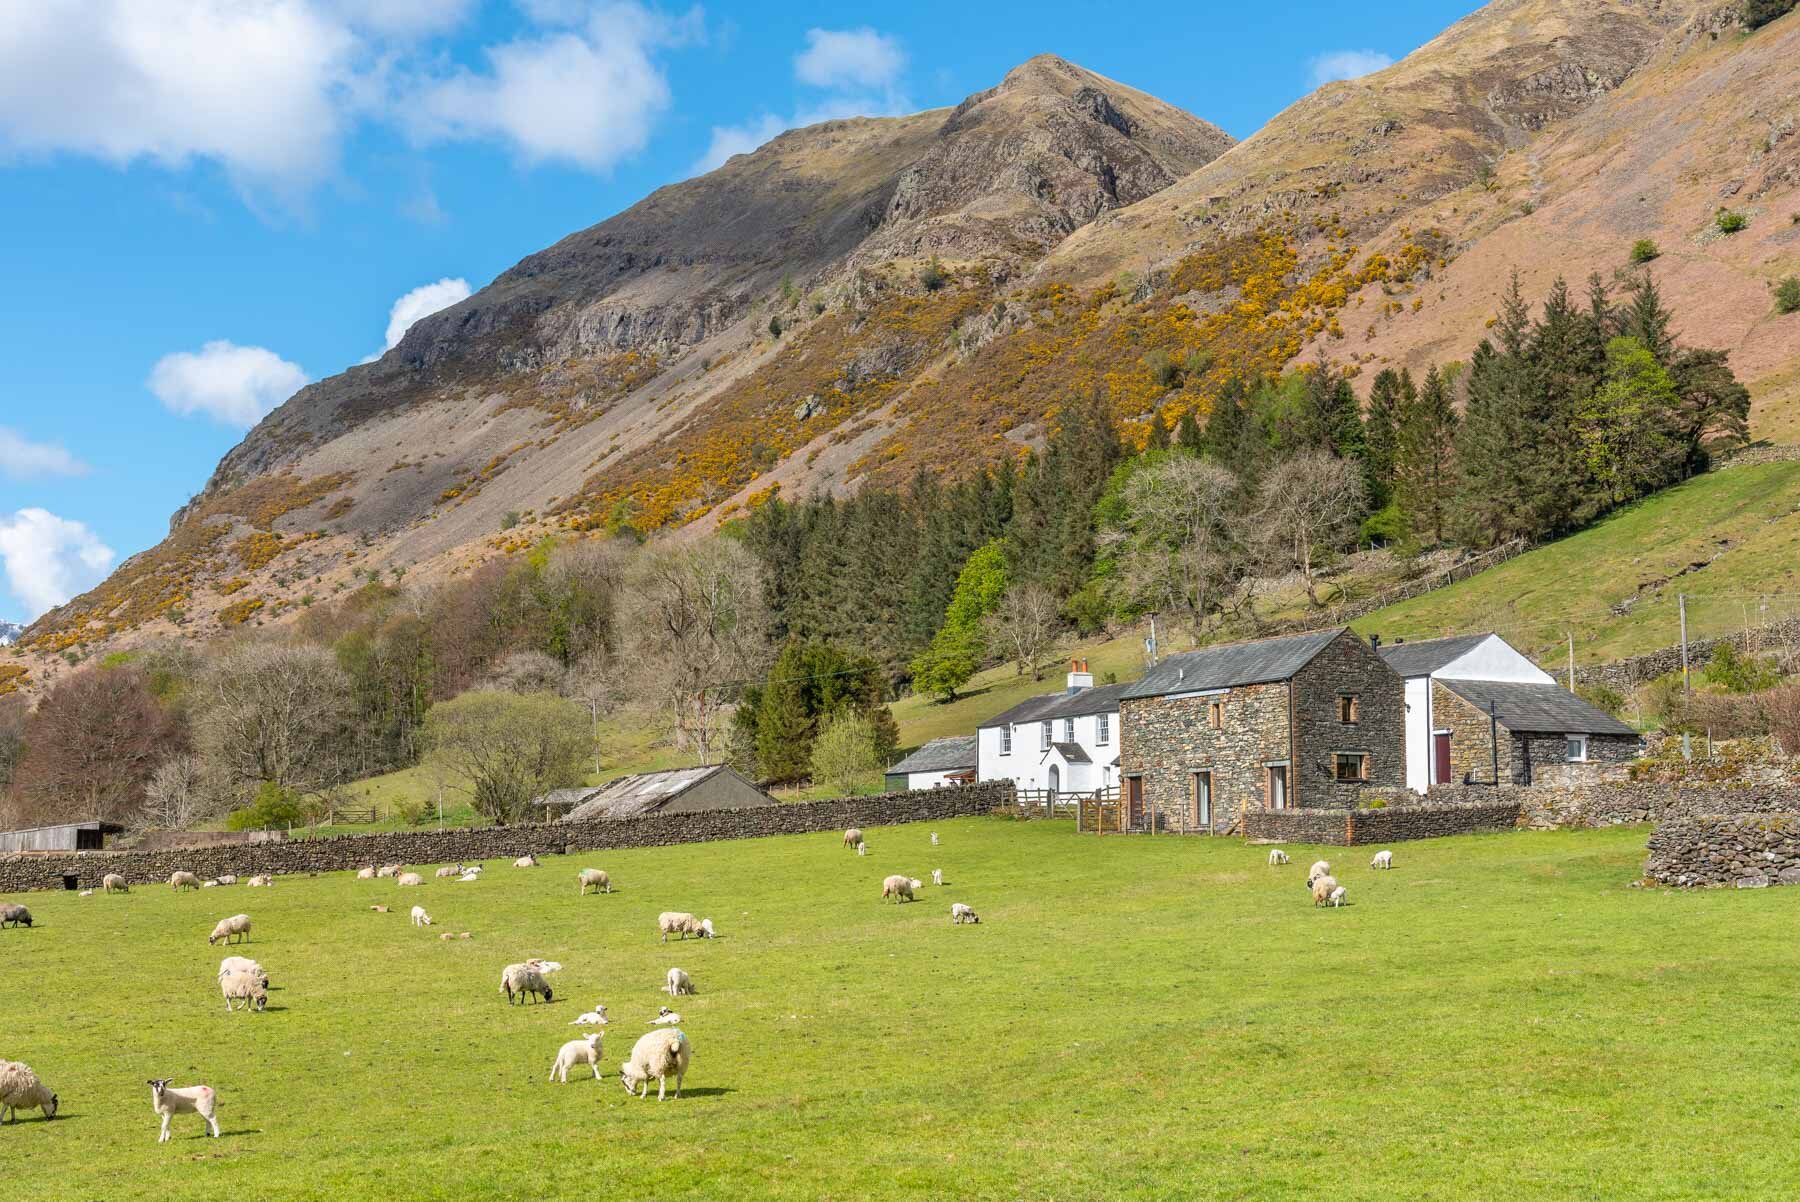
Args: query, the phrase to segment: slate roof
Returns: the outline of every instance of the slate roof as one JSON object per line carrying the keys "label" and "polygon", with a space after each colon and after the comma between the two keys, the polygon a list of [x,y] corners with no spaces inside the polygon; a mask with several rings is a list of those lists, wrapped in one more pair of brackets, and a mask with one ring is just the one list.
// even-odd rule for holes
{"label": "slate roof", "polygon": [[1441,680],[1441,684],[1483,713],[1487,713],[1490,700],[1495,703],[1499,723],[1511,732],[1599,734],[1638,736],[1636,730],[1557,685],[1470,680]]}
{"label": "slate roof", "polygon": [[1304,634],[1214,646],[1166,658],[1122,694],[1126,700],[1287,680],[1344,631],[1344,627]]}
{"label": "slate roof", "polygon": [[1092,762],[1085,750],[1078,743],[1064,742],[1053,742],[1050,748],[1060,754],[1066,762],[1071,764],[1088,763]]}
{"label": "slate roof", "polygon": [[1419,677],[1435,672],[1472,650],[1492,636],[1486,633],[1456,636],[1383,645],[1378,651],[1393,670],[1402,677]]}
{"label": "slate roof", "polygon": [[[727,773],[737,778],[747,790],[763,795],[766,804],[775,804],[772,799],[723,764],[652,772],[619,778],[594,790],[590,797],[567,815],[567,821],[627,818],[656,812],[680,795],[718,774]],[[532,805],[544,804],[540,797]]]}
{"label": "slate roof", "polygon": [[1064,691],[1031,698],[980,724],[978,730],[1009,724],[1077,717],[1117,710],[1120,699],[1133,684],[1126,683],[1084,689],[1073,693]]}
{"label": "slate roof", "polygon": [[975,768],[977,764],[977,735],[938,738],[928,742],[885,771],[889,774],[902,774],[955,771]]}

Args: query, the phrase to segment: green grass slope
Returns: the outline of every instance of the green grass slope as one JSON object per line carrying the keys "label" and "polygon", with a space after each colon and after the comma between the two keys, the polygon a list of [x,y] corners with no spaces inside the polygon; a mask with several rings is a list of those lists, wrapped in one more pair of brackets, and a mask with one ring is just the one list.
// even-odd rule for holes
{"label": "green grass slope", "polygon": [[[1349,888],[1349,908],[1315,911],[1300,884],[1311,848],[1280,870],[1237,841],[1076,836],[1069,825],[969,819],[936,826],[871,830],[869,857],[850,856],[833,834],[554,858],[534,872],[493,865],[485,881],[405,890],[344,875],[281,879],[273,890],[30,896],[38,927],[0,932],[0,1055],[27,1061],[63,1096],[63,1118],[0,1128],[0,1176],[31,1196],[160,1201],[172,1197],[487,1199],[530,1198],[1231,1198],[1372,1200],[1785,1197],[1800,1191],[1800,1158],[1787,1117],[1800,1082],[1790,1019],[1800,890],[1685,892],[1627,889],[1642,867],[1642,829],[1480,836],[1401,846],[1393,873],[1368,871],[1368,849],[1327,851]],[[701,992],[679,1001],[695,1056],[681,1101],[627,1099],[615,1070],[661,1001],[657,988],[670,965],[688,970]],[[275,980],[269,1012],[226,1014],[213,977],[223,951],[203,942],[215,919],[240,909],[255,919],[254,955]],[[217,1088],[224,1139],[206,1140],[190,1115],[161,1147],[144,1080],[155,1075]],[[544,1081],[573,1016],[602,999],[611,1009],[604,1080]],[[562,960],[554,1004],[508,1008],[496,987],[501,966],[532,954]],[[713,916],[720,940],[659,945],[654,918],[667,907]],[[880,876],[940,867],[950,884],[902,907],[878,900]],[[578,899],[573,874],[589,863],[611,871],[619,892]],[[951,927],[950,901],[974,904],[983,925]],[[440,925],[416,931],[404,911],[417,901]]]}
{"label": "green grass slope", "polygon": [[1677,594],[1689,594],[1689,637],[1704,638],[1740,631],[1745,623],[1794,616],[1800,605],[1800,461],[1724,469],[1698,477],[1649,498],[1577,534],[1539,548],[1457,584],[1378,611],[1353,624],[1361,633],[1379,632],[1385,640],[1493,630],[1552,667],[1565,662],[1567,632],[1574,632],[1578,662],[1604,662],[1673,645],[1680,639]]}

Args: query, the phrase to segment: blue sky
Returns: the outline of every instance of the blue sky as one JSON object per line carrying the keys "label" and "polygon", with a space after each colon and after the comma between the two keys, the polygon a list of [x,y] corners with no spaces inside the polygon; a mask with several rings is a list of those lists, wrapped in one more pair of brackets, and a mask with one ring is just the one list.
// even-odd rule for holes
{"label": "blue sky", "polygon": [[1469,10],[1473,0],[1402,0],[1373,8],[1330,3],[1240,4],[714,4],[693,8],[555,0],[0,0],[0,254],[6,297],[0,317],[0,618],[28,619],[95,582],[123,557],[148,547],[249,424],[300,386],[379,352],[409,321],[480,287],[521,257],[798,122],[952,105],[1034,54],[1052,52],[1183,107],[1243,138],[1324,78],[1361,74],[1407,53]]}

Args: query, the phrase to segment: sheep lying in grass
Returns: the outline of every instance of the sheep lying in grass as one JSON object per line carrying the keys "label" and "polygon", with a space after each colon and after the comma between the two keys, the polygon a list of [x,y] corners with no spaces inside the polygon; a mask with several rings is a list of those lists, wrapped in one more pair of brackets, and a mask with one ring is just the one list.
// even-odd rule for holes
{"label": "sheep lying in grass", "polygon": [[1289,857],[1282,849],[1274,848],[1269,851],[1268,862],[1269,866],[1279,866],[1288,864],[1290,861]]}
{"label": "sheep lying in grass", "polygon": [[388,913],[390,910],[389,906],[376,904],[369,907],[370,911],[378,913]]}
{"label": "sheep lying in grass", "polygon": [[941,869],[934,869],[931,874],[934,886],[943,886],[943,873]]}
{"label": "sheep lying in grass", "polygon": [[666,943],[670,934],[679,934],[682,942],[691,934],[699,938],[707,938],[716,937],[711,918],[697,919],[692,913],[680,912],[664,912],[659,915],[659,928],[661,935],[661,942]]}
{"label": "sheep lying in grass", "polygon": [[1337,880],[1328,874],[1315,878],[1310,884],[1311,893],[1316,907],[1325,905],[1329,901],[1332,891],[1339,887]]}
{"label": "sheep lying in grass", "polygon": [[18,1110],[41,1110],[46,1121],[54,1119],[59,1109],[59,1097],[42,1083],[33,1070],[23,1063],[0,1060],[0,1121],[16,1123]]}
{"label": "sheep lying in grass", "polygon": [[411,910],[412,925],[419,927],[432,925],[433,921],[429,915],[422,906],[414,905]]}
{"label": "sheep lying in grass", "polygon": [[175,871],[171,876],[168,883],[172,889],[179,891],[185,888],[198,889],[201,884],[200,879],[195,874],[185,871]]}
{"label": "sheep lying in grass", "polygon": [[270,875],[264,874],[262,875],[252,876],[246,883],[246,887],[254,888],[259,887],[272,887],[274,878]]}
{"label": "sheep lying in grass", "polygon": [[246,1010],[254,1009],[260,1012],[267,1007],[267,987],[263,978],[254,973],[241,971],[222,974],[219,979],[222,994],[229,1013],[234,1010],[234,1002],[240,1000],[244,1002]]}
{"label": "sheep lying in grass", "polygon": [[884,878],[881,897],[884,901],[892,896],[898,904],[914,900],[914,883],[912,879],[902,875],[895,875]]}
{"label": "sheep lying in grass", "polygon": [[235,886],[238,882],[238,876],[230,874],[225,874],[217,878],[218,885],[223,886]]}
{"label": "sheep lying in grass", "polygon": [[15,904],[0,905],[0,929],[9,926],[23,926],[29,928],[34,926],[33,918],[26,906]]}
{"label": "sheep lying in grass", "polygon": [[79,891],[78,897],[87,898],[94,895],[95,890],[90,888]]}
{"label": "sheep lying in grass", "polygon": [[251,920],[247,915],[239,914],[219,921],[208,939],[209,946],[222,940],[229,944],[235,941],[247,942],[250,936]]}
{"label": "sheep lying in grass", "polygon": [[1393,866],[1393,853],[1389,850],[1383,850],[1376,853],[1371,862],[1371,870],[1391,870]]}
{"label": "sheep lying in grass", "polygon": [[443,879],[460,876],[464,873],[465,869],[463,865],[458,864],[454,866],[444,866],[437,869],[434,875],[436,879]]}
{"label": "sheep lying in grass", "polygon": [[380,878],[394,877],[400,875],[405,869],[405,865],[399,864],[391,864],[380,867],[377,871],[376,876]]}
{"label": "sheep lying in grass", "polygon": [[966,923],[975,924],[981,923],[979,917],[973,909],[964,903],[954,903],[951,908],[951,917],[953,925],[961,925]]}
{"label": "sheep lying in grass", "polygon": [[597,1002],[593,1010],[582,1014],[568,1025],[604,1026],[608,1025],[607,1008],[604,1004]]}
{"label": "sheep lying in grass", "polygon": [[1347,891],[1345,887],[1340,885],[1333,889],[1329,895],[1328,899],[1330,904],[1335,908],[1342,907],[1345,903],[1347,896]]}
{"label": "sheep lying in grass", "polygon": [[457,878],[458,883],[469,883],[479,881],[480,877],[479,873],[473,872],[468,872]]}
{"label": "sheep lying in grass", "polygon": [[207,889],[219,887],[220,882],[215,879],[209,879],[202,882],[201,889]]}
{"label": "sheep lying in grass", "polygon": [[846,830],[843,836],[843,845],[847,847],[860,847],[864,841],[863,832],[858,828],[853,827]]}
{"label": "sheep lying in grass", "polygon": [[257,978],[266,989],[269,984],[268,974],[259,963],[251,959],[239,956],[228,956],[221,961],[218,974],[221,979],[233,973],[245,973]]}
{"label": "sheep lying in grass", "polygon": [[678,1029],[666,1028],[647,1033],[637,1041],[628,1060],[621,1067],[621,1079],[628,1093],[636,1093],[641,1085],[641,1096],[648,1098],[648,1079],[655,1077],[659,1082],[658,1099],[664,1100],[667,1076],[673,1075],[676,1079],[675,1097],[679,1098],[683,1079],[691,1061],[691,1049],[685,1033]]}
{"label": "sheep lying in grass", "polygon": [[605,871],[591,868],[581,870],[578,874],[578,895],[584,895],[591,886],[598,892],[611,893],[609,875]]}
{"label": "sheep lying in grass", "polygon": [[177,1114],[196,1113],[205,1121],[213,1138],[218,1138],[220,1134],[216,1118],[216,1092],[207,1085],[178,1088],[170,1088],[170,1079],[152,1079],[147,1082],[152,1090],[153,1109],[161,1118],[161,1131],[158,1142],[167,1142],[170,1137],[170,1119]]}
{"label": "sheep lying in grass", "polygon": [[395,877],[397,886],[404,887],[412,887],[423,886],[424,880],[418,873],[408,872]]}
{"label": "sheep lying in grass", "polygon": [[553,1001],[553,989],[544,978],[547,972],[555,971],[560,965],[550,966],[552,962],[533,960],[506,966],[502,975],[502,990],[506,995],[510,1006],[516,1001],[523,1005],[527,996],[547,1003]]}
{"label": "sheep lying in grass", "polygon": [[575,1065],[586,1064],[592,1067],[594,1079],[601,1080],[599,1065],[602,1049],[602,1033],[594,1032],[582,1039],[565,1042],[560,1049],[550,1071],[549,1080],[567,1083],[569,1069]]}
{"label": "sheep lying in grass", "polygon": [[1309,888],[1317,878],[1330,874],[1330,864],[1325,861],[1318,861],[1313,864],[1309,870],[1307,877],[1307,884]]}
{"label": "sheep lying in grass", "polygon": [[537,858],[534,854],[529,853],[516,859],[512,865],[516,868],[534,868],[539,866],[539,862]]}
{"label": "sheep lying in grass", "polygon": [[696,994],[696,990],[691,978],[686,972],[678,968],[669,968],[663,989],[673,997]]}
{"label": "sheep lying in grass", "polygon": [[373,865],[369,865],[359,870],[356,874],[356,879],[361,880],[365,880],[374,879],[377,874],[377,868]]}
{"label": "sheep lying in grass", "polygon": [[675,1026],[680,1024],[682,1020],[681,1015],[666,1007],[660,1007],[656,1017],[651,1020],[649,1025],[656,1026]]}

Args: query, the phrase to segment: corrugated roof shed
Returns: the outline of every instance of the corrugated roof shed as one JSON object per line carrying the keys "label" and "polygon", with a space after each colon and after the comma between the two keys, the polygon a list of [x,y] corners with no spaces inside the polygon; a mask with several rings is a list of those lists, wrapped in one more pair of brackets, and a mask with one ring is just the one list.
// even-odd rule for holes
{"label": "corrugated roof shed", "polygon": [[887,770],[887,775],[941,772],[950,772],[975,768],[977,763],[977,735],[947,737],[931,740]]}
{"label": "corrugated roof shed", "polygon": [[1131,682],[1084,689],[1073,692],[1064,691],[1033,697],[980,724],[979,729],[1020,723],[1078,717],[1117,710],[1120,698],[1132,687]]}
{"label": "corrugated roof shed", "polygon": [[1428,675],[1446,666],[1475,648],[1492,636],[1487,633],[1390,644],[1380,647],[1379,653],[1394,671],[1402,677],[1415,677]]}
{"label": "corrugated roof shed", "polygon": [[1122,694],[1125,699],[1144,698],[1278,681],[1289,679],[1347,628],[1339,628],[1305,634],[1215,646],[1168,657]]}
{"label": "corrugated roof shed", "polygon": [[1482,712],[1487,714],[1490,701],[1494,703],[1498,721],[1510,731],[1526,733],[1639,735],[1636,730],[1557,685],[1468,680],[1441,680],[1444,686]]}
{"label": "corrugated roof shed", "polygon": [[[765,793],[726,765],[712,765],[645,773],[620,778],[596,789],[592,796],[569,813],[567,821],[628,818],[670,810],[743,808],[777,803]],[[702,790],[708,795],[702,805],[688,796]]]}

